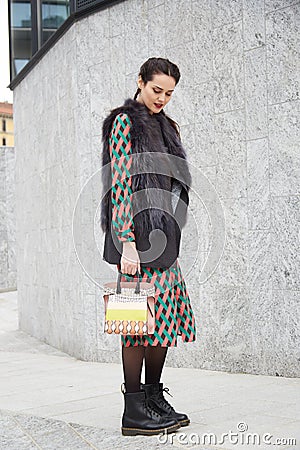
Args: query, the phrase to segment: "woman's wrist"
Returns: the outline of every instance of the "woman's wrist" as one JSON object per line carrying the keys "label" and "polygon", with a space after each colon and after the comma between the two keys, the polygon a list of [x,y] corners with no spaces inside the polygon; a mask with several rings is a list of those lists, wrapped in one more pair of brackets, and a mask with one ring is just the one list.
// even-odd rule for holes
{"label": "woman's wrist", "polygon": [[123,246],[127,247],[131,247],[136,248],[136,242],[134,241],[124,241],[123,244]]}

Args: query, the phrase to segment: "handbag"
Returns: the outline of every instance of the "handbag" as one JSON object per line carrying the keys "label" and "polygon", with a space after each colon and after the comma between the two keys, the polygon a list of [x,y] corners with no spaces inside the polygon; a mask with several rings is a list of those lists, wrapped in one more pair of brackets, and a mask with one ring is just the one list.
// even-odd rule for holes
{"label": "handbag", "polygon": [[105,315],[104,332],[109,334],[130,335],[138,335],[153,334],[155,326],[155,309],[154,305],[155,295],[155,286],[147,282],[140,282],[140,275],[137,270],[138,279],[135,285],[135,281],[127,281],[121,282],[122,271],[118,271],[118,275],[117,282],[104,283],[104,295]]}

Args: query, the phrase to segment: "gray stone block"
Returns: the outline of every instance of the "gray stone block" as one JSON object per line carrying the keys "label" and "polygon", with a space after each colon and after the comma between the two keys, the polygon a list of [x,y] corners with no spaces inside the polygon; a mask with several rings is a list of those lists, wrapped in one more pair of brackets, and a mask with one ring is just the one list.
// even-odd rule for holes
{"label": "gray stone block", "polygon": [[270,229],[270,203],[269,180],[269,166],[268,143],[267,139],[259,139],[247,142],[247,177],[248,183],[247,187],[248,207],[248,211],[249,229]]}
{"label": "gray stone block", "polygon": [[243,11],[242,8],[243,3],[242,0],[229,0],[226,4],[220,0],[216,0],[211,3],[212,15],[212,23],[214,28],[220,27],[229,23],[235,22],[241,19]]}
{"label": "gray stone block", "polygon": [[[166,48],[172,47],[180,45],[184,43],[188,43],[192,41],[193,37],[191,33],[193,21],[191,0],[184,1],[182,0],[166,0],[165,3],[165,7],[168,14],[168,20],[166,20],[165,24]],[[180,17],[180,20],[177,19]]]}
{"label": "gray stone block", "polygon": [[300,161],[299,142],[300,130],[299,121],[300,101],[293,101],[271,106],[269,108],[269,134],[270,168],[270,192],[272,196],[287,195],[299,195],[299,182],[300,178],[299,167]]}
{"label": "gray stone block", "polygon": [[300,25],[300,4],[298,3],[287,8],[279,9],[266,15],[267,56],[268,84],[268,100],[269,104],[273,104],[290,100],[295,100],[300,98],[300,82],[299,59],[298,51],[300,44],[300,35],[299,31]]}
{"label": "gray stone block", "polygon": [[215,103],[215,112],[218,113],[244,107],[245,100],[244,95],[244,86],[243,71],[244,73],[243,49],[242,22],[238,21],[220,28],[215,28],[212,33],[213,45],[213,71],[215,86],[214,105]]}
{"label": "gray stone block", "polygon": [[264,0],[248,0],[245,2],[243,2],[243,31],[244,49],[247,50],[254,48],[260,47],[265,45],[265,29],[264,4]]}
{"label": "gray stone block", "polygon": [[271,219],[273,227],[272,240],[273,274],[273,289],[288,290],[294,290],[299,291],[300,285],[299,272],[298,268],[300,259],[299,252],[299,231],[298,227],[299,221],[299,196],[279,197],[272,197],[271,208]]}
{"label": "gray stone block", "polygon": [[245,53],[245,86],[246,102],[245,106],[246,110],[246,139],[255,139],[265,137],[267,134],[267,91],[266,68],[266,53],[265,46],[261,48],[258,48]]}

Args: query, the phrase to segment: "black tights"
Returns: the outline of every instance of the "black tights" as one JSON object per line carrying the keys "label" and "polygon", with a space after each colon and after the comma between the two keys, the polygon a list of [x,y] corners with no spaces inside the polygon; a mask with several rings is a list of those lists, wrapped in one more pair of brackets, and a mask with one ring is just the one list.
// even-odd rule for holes
{"label": "black tights", "polygon": [[140,390],[141,374],[144,357],[145,359],[145,384],[159,383],[166,356],[168,347],[154,346],[149,346],[145,347],[141,345],[135,347],[128,347],[122,346],[122,357],[124,378],[126,390],[128,392],[136,392]]}

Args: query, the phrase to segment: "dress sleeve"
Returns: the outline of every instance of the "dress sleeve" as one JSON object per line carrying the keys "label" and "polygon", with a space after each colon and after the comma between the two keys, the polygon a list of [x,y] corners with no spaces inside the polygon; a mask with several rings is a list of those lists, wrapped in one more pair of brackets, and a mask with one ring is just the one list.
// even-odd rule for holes
{"label": "dress sleeve", "polygon": [[135,241],[133,214],[132,211],[132,188],[131,190],[132,180],[130,174],[130,170],[132,163],[132,149],[130,137],[130,131],[131,123],[127,114],[121,113],[115,117],[109,139],[109,145],[111,161],[112,189],[112,228],[116,234],[117,238],[122,242],[131,241]]}

